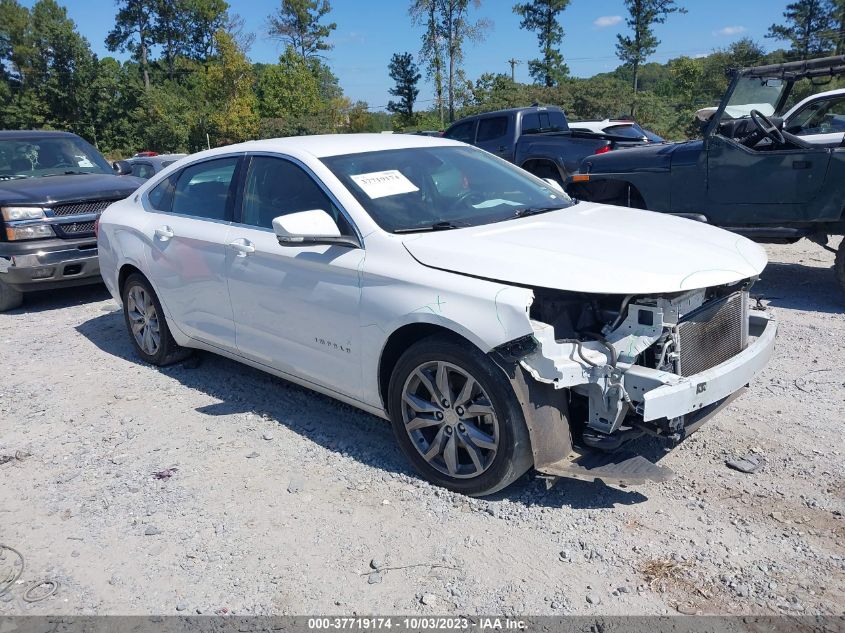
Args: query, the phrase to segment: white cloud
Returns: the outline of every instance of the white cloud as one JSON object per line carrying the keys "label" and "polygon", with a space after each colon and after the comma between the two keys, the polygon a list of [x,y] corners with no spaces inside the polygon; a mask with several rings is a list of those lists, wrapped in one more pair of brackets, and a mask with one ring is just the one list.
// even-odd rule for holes
{"label": "white cloud", "polygon": [[616,15],[611,16],[602,16],[596,19],[593,23],[595,27],[599,28],[603,28],[616,25],[622,22],[622,16]]}
{"label": "white cloud", "polygon": [[727,26],[719,30],[713,32],[713,36],[732,36],[737,35],[743,33],[747,30],[744,26]]}

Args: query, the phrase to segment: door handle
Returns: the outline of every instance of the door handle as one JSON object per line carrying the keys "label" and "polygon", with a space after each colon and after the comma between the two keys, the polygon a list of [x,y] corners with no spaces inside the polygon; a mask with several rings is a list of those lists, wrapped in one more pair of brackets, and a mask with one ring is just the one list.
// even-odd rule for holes
{"label": "door handle", "polygon": [[237,257],[246,257],[247,255],[255,252],[255,248],[249,241],[244,239],[240,239],[229,243],[229,245],[233,250],[237,251]]}
{"label": "door handle", "polygon": [[168,226],[164,226],[166,227],[156,228],[154,232],[155,235],[160,241],[165,242],[169,240],[174,237],[174,231]]}

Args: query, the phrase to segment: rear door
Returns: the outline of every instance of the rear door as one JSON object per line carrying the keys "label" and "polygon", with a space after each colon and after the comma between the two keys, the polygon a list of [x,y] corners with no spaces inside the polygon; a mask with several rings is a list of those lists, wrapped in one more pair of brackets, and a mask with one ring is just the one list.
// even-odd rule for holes
{"label": "rear door", "polygon": [[147,265],[155,290],[174,323],[188,336],[227,350],[235,350],[235,331],[225,274],[226,246],[234,206],[235,178],[241,159],[237,155],[201,161],[185,167],[151,190],[145,202],[148,211],[145,226]]}
{"label": "rear door", "polygon": [[478,147],[512,162],[514,157],[514,149],[512,123],[513,117],[502,115],[479,118],[475,143]]}
{"label": "rear door", "polygon": [[353,227],[327,190],[301,163],[275,155],[255,155],[248,159],[241,188],[237,220],[228,236],[227,273],[229,290],[236,328],[237,345],[241,354],[255,361],[314,382],[355,398],[360,398],[362,389],[359,308],[359,269],[364,257],[364,250],[335,245],[281,246],[272,228],[272,218],[300,211],[321,209],[333,216],[344,234],[355,236]]}

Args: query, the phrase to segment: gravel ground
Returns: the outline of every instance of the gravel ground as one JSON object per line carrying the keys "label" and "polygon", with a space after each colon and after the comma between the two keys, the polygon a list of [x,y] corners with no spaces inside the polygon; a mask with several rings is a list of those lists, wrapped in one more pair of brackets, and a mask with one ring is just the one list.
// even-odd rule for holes
{"label": "gravel ground", "polygon": [[[771,364],[743,397],[661,461],[679,474],[672,482],[627,488],[563,480],[547,491],[544,480],[528,476],[492,499],[474,500],[427,485],[408,469],[385,422],[254,370],[209,354],[162,370],[137,363],[119,311],[102,286],[32,295],[22,310],[0,315],[0,541],[19,550],[27,560],[21,579],[0,597],[0,614],[203,614],[440,613],[486,614],[845,613],[845,463],[842,436],[845,383],[845,295],[836,287],[830,267],[834,256],[811,243],[768,247],[772,262],[756,289],[781,320],[779,346]],[[56,594],[32,605],[21,598],[29,582],[55,579],[61,584]],[[750,454],[763,464],[754,475],[727,469],[725,459]],[[12,567],[12,553],[0,559],[0,581]]]}

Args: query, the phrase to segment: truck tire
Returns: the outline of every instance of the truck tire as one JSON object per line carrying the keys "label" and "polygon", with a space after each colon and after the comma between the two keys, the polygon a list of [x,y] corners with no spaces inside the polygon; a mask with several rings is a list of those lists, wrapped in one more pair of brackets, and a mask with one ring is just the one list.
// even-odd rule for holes
{"label": "truck tire", "polygon": [[23,302],[23,293],[17,290],[12,288],[0,279],[0,312],[11,310],[20,307]]}
{"label": "truck tire", "polygon": [[442,335],[435,335],[418,341],[406,350],[393,369],[388,390],[388,400],[393,430],[402,452],[420,474],[431,483],[459,493],[474,496],[488,495],[503,489],[524,474],[534,464],[529,435],[522,411],[510,382],[499,367],[486,355],[466,341]]}
{"label": "truck tire", "polygon": [[147,279],[139,273],[134,273],[127,278],[122,289],[123,309],[126,326],[135,351],[145,362],[158,366],[165,366],[185,359],[191,354],[191,350],[178,345],[173,338],[167,323],[161,304]]}
{"label": "truck tire", "polygon": [[834,272],[841,289],[845,292],[845,237],[841,240],[836,256],[834,266]]}

